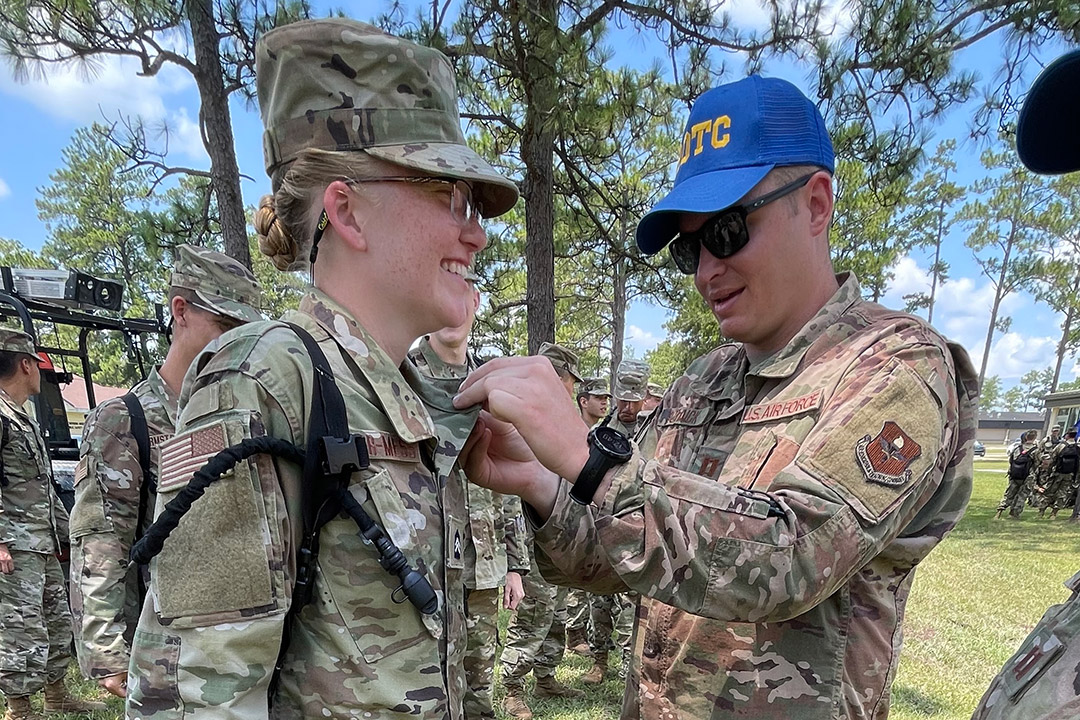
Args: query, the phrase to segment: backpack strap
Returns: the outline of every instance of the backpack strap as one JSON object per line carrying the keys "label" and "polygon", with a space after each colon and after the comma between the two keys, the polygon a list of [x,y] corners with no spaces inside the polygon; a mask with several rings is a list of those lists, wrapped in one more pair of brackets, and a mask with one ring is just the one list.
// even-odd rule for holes
{"label": "backpack strap", "polygon": [[8,442],[10,434],[10,420],[6,415],[0,414],[0,425],[2,425],[2,430],[0,430],[0,487],[8,487],[9,483],[4,466],[3,454],[3,450],[6,446]]}
{"label": "backpack strap", "polygon": [[[156,489],[157,479],[152,467],[148,424],[143,407],[135,394],[130,392],[120,397],[125,405],[129,416],[130,431],[136,443],[142,476],[139,504],[134,539],[137,543],[142,537],[147,513],[152,511],[149,507],[150,492]],[[147,564],[139,564],[137,569],[138,587],[140,600],[144,600],[147,593]]]}

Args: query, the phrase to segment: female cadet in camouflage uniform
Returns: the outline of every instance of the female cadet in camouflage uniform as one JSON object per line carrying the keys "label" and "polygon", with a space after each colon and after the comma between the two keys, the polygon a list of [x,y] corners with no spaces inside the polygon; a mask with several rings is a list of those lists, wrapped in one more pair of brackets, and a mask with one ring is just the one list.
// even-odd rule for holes
{"label": "female cadet in camouflage uniform", "polygon": [[[478,218],[502,214],[516,202],[517,190],[468,148],[461,133],[451,66],[441,53],[384,34],[371,26],[337,18],[288,24],[261,37],[257,50],[258,95],[265,128],[264,149],[275,195],[263,199],[255,221],[261,249],[281,269],[311,265],[313,287],[285,319],[308,330],[324,350],[346,404],[349,430],[366,436],[371,466],[351,476],[349,491],[437,591],[439,607],[431,616],[392,599],[399,582],[380,566],[378,553],[360,537],[356,522],[341,514],[323,526],[313,599],[291,623],[291,638],[274,697],[267,695],[292,596],[300,531],[301,467],[263,454],[242,462],[194,504],[151,567],[152,585],[136,632],[129,675],[129,718],[262,718],[271,717],[461,718],[465,635],[461,541],[466,519],[460,483],[447,482],[476,415],[456,413],[449,397],[460,381],[425,381],[405,359],[410,344],[422,334],[465,321],[466,271],[487,240]],[[173,497],[208,455],[248,437],[270,436],[305,445],[315,373],[297,333],[280,323],[252,323],[231,333],[227,341],[196,359],[182,392],[178,435],[164,446],[158,508]]]}

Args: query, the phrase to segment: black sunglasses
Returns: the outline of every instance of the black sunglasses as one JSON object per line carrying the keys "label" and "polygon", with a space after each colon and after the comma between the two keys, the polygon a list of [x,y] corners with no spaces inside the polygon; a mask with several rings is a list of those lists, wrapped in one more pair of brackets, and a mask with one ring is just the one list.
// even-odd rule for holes
{"label": "black sunglasses", "polygon": [[679,270],[688,275],[695,274],[699,263],[700,251],[702,246],[718,259],[731,257],[749,243],[749,233],[745,218],[752,212],[805,186],[817,170],[761,196],[750,203],[729,207],[708,220],[696,231],[679,233],[669,245],[669,252]]}

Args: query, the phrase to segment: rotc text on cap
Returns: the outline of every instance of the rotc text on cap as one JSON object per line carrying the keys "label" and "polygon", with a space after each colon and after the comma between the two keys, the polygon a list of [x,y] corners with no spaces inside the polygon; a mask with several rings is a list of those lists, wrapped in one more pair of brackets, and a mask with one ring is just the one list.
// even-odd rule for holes
{"label": "rotc text on cap", "polygon": [[736,204],[775,167],[801,165],[820,167],[832,172],[835,164],[833,147],[821,114],[799,89],[785,80],[752,75],[740,81],[720,86],[703,93],[693,105],[681,142],[677,174],[671,191],[642,218],[636,232],[637,243],[642,252],[648,255],[658,252],[677,234],[679,213],[714,213]]}

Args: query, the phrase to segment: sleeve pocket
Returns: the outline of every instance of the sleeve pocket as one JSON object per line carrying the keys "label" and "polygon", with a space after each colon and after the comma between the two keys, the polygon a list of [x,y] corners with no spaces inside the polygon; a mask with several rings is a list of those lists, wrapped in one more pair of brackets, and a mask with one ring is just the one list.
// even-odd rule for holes
{"label": "sleeve pocket", "polygon": [[[196,500],[166,542],[152,569],[152,577],[157,591],[158,609],[162,618],[172,620],[176,627],[193,627],[269,615],[280,609],[282,592],[275,592],[269,558],[270,530],[265,513],[265,505],[255,463],[243,461],[210,485],[203,496]],[[223,421],[228,444],[233,444],[248,436],[249,417]],[[163,469],[162,490],[178,488],[163,481],[170,473],[167,464]]]}

